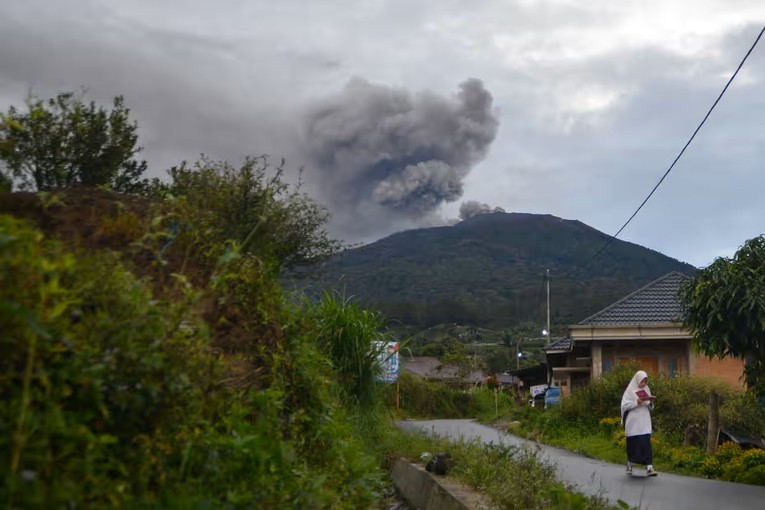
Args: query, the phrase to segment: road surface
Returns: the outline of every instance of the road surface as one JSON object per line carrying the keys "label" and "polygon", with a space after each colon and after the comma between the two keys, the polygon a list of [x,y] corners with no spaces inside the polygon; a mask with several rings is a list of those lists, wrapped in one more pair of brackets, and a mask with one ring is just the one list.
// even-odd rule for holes
{"label": "road surface", "polygon": [[472,420],[431,420],[427,421],[400,421],[399,426],[406,431],[420,431],[457,440],[463,439],[469,441],[477,438],[486,443],[538,447],[542,458],[557,465],[559,479],[588,495],[602,495],[614,504],[620,499],[632,507],[644,510],[678,510],[765,509],[765,486],[758,486],[664,473],[660,473],[657,477],[645,478],[643,469],[636,468],[633,476],[626,475],[624,465],[613,464],[593,459],[565,450],[531,442],[478,423]]}

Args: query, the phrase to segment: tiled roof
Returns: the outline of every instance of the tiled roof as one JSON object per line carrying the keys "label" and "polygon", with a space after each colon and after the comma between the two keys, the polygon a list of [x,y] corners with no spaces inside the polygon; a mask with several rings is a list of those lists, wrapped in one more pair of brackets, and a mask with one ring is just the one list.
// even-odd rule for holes
{"label": "tiled roof", "polygon": [[678,272],[672,272],[665,275],[582,321],[578,324],[595,326],[606,325],[643,325],[680,322],[680,304],[678,296],[678,291],[682,282],[690,281],[691,277]]}
{"label": "tiled roof", "polygon": [[555,340],[541,349],[547,352],[548,351],[557,351],[564,350],[568,351],[572,349],[572,340],[569,336],[561,338]]}

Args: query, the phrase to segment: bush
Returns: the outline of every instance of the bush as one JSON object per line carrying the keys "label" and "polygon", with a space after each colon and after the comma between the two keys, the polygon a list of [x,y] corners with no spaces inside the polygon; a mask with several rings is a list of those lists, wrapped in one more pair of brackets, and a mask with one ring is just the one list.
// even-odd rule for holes
{"label": "bush", "polygon": [[[765,408],[757,403],[753,396],[735,392],[722,382],[711,379],[686,376],[667,378],[660,376],[651,378],[650,385],[653,393],[658,396],[652,417],[654,429],[665,435],[672,443],[683,443],[687,438],[693,446],[702,446],[708,418],[708,400],[710,392],[715,391],[721,396],[721,426],[734,426],[757,433],[765,432]],[[619,411],[622,394],[634,372],[635,367],[627,366],[594,380],[589,386],[579,389],[569,397],[562,399],[560,407],[563,416],[568,420],[595,429],[603,426],[602,420],[610,418]]]}
{"label": "bush", "polygon": [[424,381],[416,376],[407,372],[401,372],[399,376],[400,407],[402,412],[415,417],[442,418],[474,418],[479,414],[481,409],[476,394],[446,386],[442,383]]}
{"label": "bush", "polygon": [[170,170],[171,183],[167,185],[156,184],[161,190],[153,194],[163,196],[176,206],[178,214],[189,227],[182,230],[184,242],[206,252],[213,260],[222,254],[222,248],[231,243],[239,247],[241,252],[256,255],[266,268],[277,270],[314,263],[334,254],[340,249],[341,243],[329,237],[324,227],[328,212],[300,191],[300,187],[287,184],[282,178],[283,167],[272,168],[265,156],[247,158],[240,167],[236,168],[225,162],[203,158],[192,167],[183,164]]}
{"label": "bush", "polygon": [[[171,304],[153,299],[150,290],[135,278],[113,257],[73,257],[54,243],[45,242],[39,232],[7,216],[0,216],[0,287],[3,293],[0,302],[0,348],[6,354],[0,362],[0,394],[4,394],[6,403],[0,412],[0,452],[12,461],[0,467],[4,482],[1,498],[23,505],[60,506],[87,493],[87,501],[96,506],[120,503],[134,491],[143,492],[162,479],[163,452],[174,447],[183,422],[192,424],[199,419],[203,397],[201,391],[215,374],[215,361],[205,356],[203,343],[189,336],[187,329],[179,327],[187,318],[188,300]],[[161,447],[148,456],[140,455],[134,444],[143,435],[152,435]]]}
{"label": "bush", "polygon": [[628,383],[634,374],[633,366],[621,366],[614,371],[595,380],[589,385],[574,392],[571,396],[561,400],[561,412],[566,419],[585,423],[595,429],[601,419],[610,417],[619,412],[622,395]]}
{"label": "bush", "polygon": [[[170,301],[154,294],[151,282],[136,279],[113,254],[74,256],[25,223],[0,214],[0,351],[0,393],[5,399],[0,411],[0,457],[9,460],[0,465],[0,499],[11,508],[120,507],[150,508],[231,507],[306,508],[368,508],[380,496],[381,473],[365,440],[372,431],[340,405],[337,372],[315,345],[316,331],[301,309],[287,307],[277,294],[253,304],[253,291],[274,284],[245,255],[219,267],[217,283],[202,293],[178,275],[179,289]],[[217,331],[201,320],[212,296],[225,313],[235,309],[242,340],[237,355],[224,355],[223,362],[208,348],[207,333]],[[264,329],[278,334],[262,337]]]}
{"label": "bush", "polygon": [[663,449],[657,452],[662,458],[666,458],[675,468],[686,469],[694,471],[701,469],[702,464],[706,458],[705,451],[698,447],[691,446],[687,447],[671,447],[665,450]]}
{"label": "bush", "polygon": [[[687,432],[693,430],[706,431],[708,416],[708,404],[709,394],[715,390],[721,397],[724,402],[734,396],[734,392],[726,385],[719,380],[682,375],[674,378],[656,377],[650,381],[652,392],[658,396],[653,417],[654,427],[668,435],[678,442],[682,442]],[[701,443],[695,446],[703,446]]]}
{"label": "bush", "polygon": [[743,451],[739,450],[732,456],[724,458],[718,456],[721,466],[721,472],[720,477],[724,480],[760,484],[765,484],[765,477],[761,476],[765,473],[765,451],[755,449]]}

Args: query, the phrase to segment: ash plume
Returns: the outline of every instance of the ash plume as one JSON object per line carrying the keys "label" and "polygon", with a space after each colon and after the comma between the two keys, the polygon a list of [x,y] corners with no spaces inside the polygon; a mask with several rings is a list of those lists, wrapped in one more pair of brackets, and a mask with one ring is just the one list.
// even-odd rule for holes
{"label": "ash plume", "polygon": [[461,221],[481,214],[496,212],[506,212],[502,207],[491,207],[490,205],[476,201],[465,201],[460,205],[459,212],[459,217]]}
{"label": "ash plume", "polygon": [[361,79],[352,79],[340,94],[321,100],[310,107],[305,118],[303,140],[308,167],[316,173],[310,179],[317,186],[319,194],[332,208],[335,225],[348,236],[357,237],[431,220],[441,204],[458,200],[463,195],[463,180],[475,164],[484,158],[497,133],[499,119],[492,107],[492,97],[479,79],[469,79],[460,84],[458,93],[451,97],[442,97],[430,92],[412,94],[406,90],[370,83]]}

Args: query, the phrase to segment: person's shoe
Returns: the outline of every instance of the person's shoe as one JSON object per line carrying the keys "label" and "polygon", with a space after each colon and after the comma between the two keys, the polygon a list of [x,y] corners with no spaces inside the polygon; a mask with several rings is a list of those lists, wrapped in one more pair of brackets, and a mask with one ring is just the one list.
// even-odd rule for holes
{"label": "person's shoe", "polygon": [[652,466],[647,467],[646,476],[650,476],[649,477],[653,476],[657,476],[658,474],[654,469]]}
{"label": "person's shoe", "polygon": [[628,475],[632,475],[633,471],[632,466],[631,464],[628,464],[626,470],[626,474]]}

